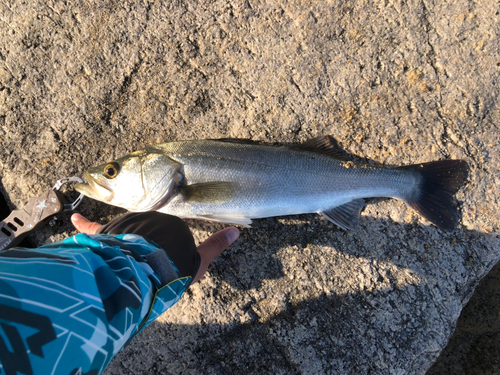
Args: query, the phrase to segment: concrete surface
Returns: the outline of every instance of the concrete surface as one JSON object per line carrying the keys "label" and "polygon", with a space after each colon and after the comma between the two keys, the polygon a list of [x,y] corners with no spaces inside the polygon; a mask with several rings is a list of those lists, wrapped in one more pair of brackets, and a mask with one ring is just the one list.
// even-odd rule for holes
{"label": "concrete surface", "polygon": [[[111,364],[106,374],[154,374],[317,373],[425,374],[450,339],[462,309],[480,281],[499,260],[499,135],[500,18],[498,1],[271,1],[34,1],[4,1],[0,5],[0,185],[11,207],[22,206],[29,198],[52,186],[57,178],[82,174],[87,167],[115,158],[149,144],[171,140],[230,137],[294,144],[322,134],[332,134],[348,153],[386,165],[400,165],[449,158],[464,158],[471,166],[469,181],[457,195],[464,218],[454,233],[441,232],[397,201],[375,199],[366,204],[358,231],[344,232],[316,214],[260,220],[214,263],[205,279],[191,288],[182,301],[139,336]],[[39,244],[74,234],[65,215],[31,238]],[[103,223],[124,211],[86,199],[79,212]],[[222,227],[217,224],[189,221],[195,237],[200,241]],[[493,313],[482,329],[498,342],[498,313]],[[464,358],[471,348],[485,348],[468,342],[455,358]],[[493,356],[489,371],[498,372],[498,358]],[[490,353],[499,353],[497,342]]]}

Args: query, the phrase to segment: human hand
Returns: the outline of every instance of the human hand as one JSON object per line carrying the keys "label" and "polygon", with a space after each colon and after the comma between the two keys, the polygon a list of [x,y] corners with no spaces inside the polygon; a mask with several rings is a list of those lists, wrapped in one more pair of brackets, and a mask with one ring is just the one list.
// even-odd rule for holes
{"label": "human hand", "polygon": [[[206,272],[211,262],[239,237],[239,230],[233,226],[229,228],[226,228],[212,235],[206,240],[198,246],[197,250],[201,258],[199,270],[193,280],[193,283],[199,281]],[[87,234],[95,234],[99,229],[102,226],[96,222],[92,222],[79,214],[73,214],[71,218],[72,223],[79,232]]]}

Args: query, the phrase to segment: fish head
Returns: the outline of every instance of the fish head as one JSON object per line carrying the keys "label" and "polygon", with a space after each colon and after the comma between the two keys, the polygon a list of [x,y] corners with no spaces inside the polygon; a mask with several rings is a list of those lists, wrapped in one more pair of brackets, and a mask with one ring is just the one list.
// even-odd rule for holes
{"label": "fish head", "polygon": [[153,150],[141,150],[125,156],[110,162],[89,168],[83,177],[87,184],[76,184],[74,189],[91,198],[132,211],[148,211],[157,209],[171,198],[177,184],[181,180],[180,165],[160,152]]}

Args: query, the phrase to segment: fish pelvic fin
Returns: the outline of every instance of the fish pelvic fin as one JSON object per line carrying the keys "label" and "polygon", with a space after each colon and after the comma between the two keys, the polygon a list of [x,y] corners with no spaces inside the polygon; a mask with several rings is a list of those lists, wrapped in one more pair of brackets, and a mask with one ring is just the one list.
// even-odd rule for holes
{"label": "fish pelvic fin", "polygon": [[341,228],[347,230],[355,228],[358,224],[361,210],[365,203],[364,199],[355,199],[342,205],[333,208],[326,211],[318,212],[327,219]]}
{"label": "fish pelvic fin", "polygon": [[466,161],[462,160],[444,160],[432,162],[399,167],[399,169],[411,170],[420,174],[421,180],[418,192],[414,197],[402,199],[407,205],[415,210],[422,216],[439,228],[445,230],[453,230],[456,226],[459,219],[458,204],[454,195],[464,183],[468,175],[468,165]]}
{"label": "fish pelvic fin", "polygon": [[194,216],[190,216],[191,219],[196,219],[205,220],[222,223],[226,224],[239,225],[247,228],[251,227],[252,220],[249,218],[244,216],[230,215],[206,214],[201,214]]}

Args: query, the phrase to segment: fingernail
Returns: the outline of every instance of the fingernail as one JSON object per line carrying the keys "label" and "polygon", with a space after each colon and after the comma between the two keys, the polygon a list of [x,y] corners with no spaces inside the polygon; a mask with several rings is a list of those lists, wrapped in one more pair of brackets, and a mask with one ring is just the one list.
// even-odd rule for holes
{"label": "fingernail", "polygon": [[83,216],[77,213],[76,213],[71,216],[71,218],[72,222],[76,222],[75,223],[83,218]]}
{"label": "fingernail", "polygon": [[226,236],[229,243],[230,244],[232,244],[239,236],[239,231],[237,228],[231,227],[233,228],[229,228],[226,232]]}

